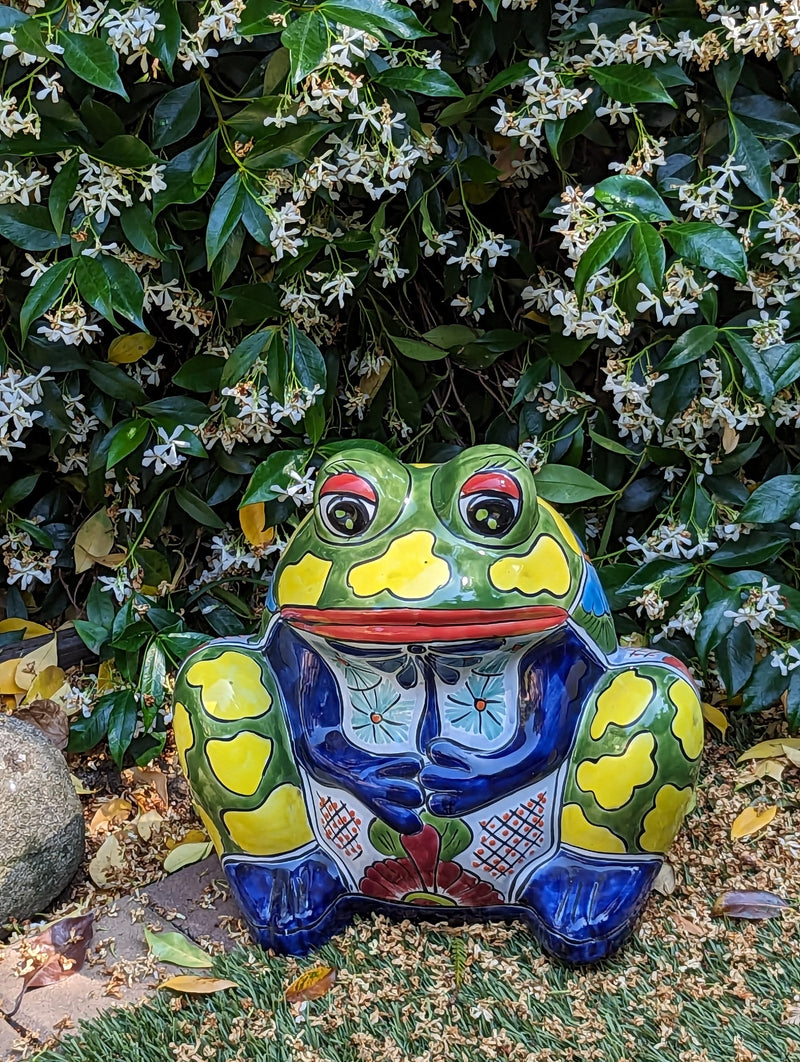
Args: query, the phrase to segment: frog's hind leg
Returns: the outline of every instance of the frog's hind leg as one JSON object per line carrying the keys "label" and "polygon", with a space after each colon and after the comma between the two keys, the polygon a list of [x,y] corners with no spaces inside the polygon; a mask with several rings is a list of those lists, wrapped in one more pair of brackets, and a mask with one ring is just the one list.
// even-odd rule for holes
{"label": "frog's hind leg", "polygon": [[312,831],[299,776],[275,683],[261,653],[241,644],[218,642],[190,656],[177,677],[174,701],[174,731],[179,757],[191,787],[195,806],[218,851],[236,899],[258,942],[281,951],[301,955],[340,928],[335,906],[347,889],[333,860],[318,846]]}
{"label": "frog's hind leg", "polygon": [[529,923],[547,951],[571,963],[593,962],[611,955],[632,932],[665,855],[692,800],[703,742],[703,723],[698,695],[676,660],[655,653],[616,652],[609,668],[587,699],[566,778],[560,824],[560,839],[552,856],[536,868],[517,896],[529,909]]}

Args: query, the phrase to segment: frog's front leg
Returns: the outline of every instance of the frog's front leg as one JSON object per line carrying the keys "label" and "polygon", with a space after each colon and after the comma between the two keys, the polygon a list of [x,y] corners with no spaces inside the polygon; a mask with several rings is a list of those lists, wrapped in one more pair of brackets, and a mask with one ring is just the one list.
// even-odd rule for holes
{"label": "frog's front leg", "polygon": [[280,682],[297,757],[309,774],[325,784],[346,790],[361,800],[376,816],[401,833],[414,834],[423,828],[418,812],[425,800],[417,777],[422,765],[422,758],[408,749],[392,755],[381,755],[355,746],[344,733],[342,699],[334,677],[322,658],[287,626],[278,623],[269,642],[267,653]]}
{"label": "frog's front leg", "polygon": [[426,749],[429,760],[421,774],[421,780],[429,794],[429,808],[435,814],[447,817],[459,817],[531,785],[557,768],[569,753],[583,706],[601,672],[596,658],[572,631],[567,630],[537,647],[521,660],[517,703],[518,727],[511,741],[499,749],[470,748],[447,738],[435,738]]}
{"label": "frog's front leg", "polygon": [[195,805],[218,851],[235,896],[255,936],[262,945],[291,953],[303,953],[338,930],[337,901],[348,891],[334,862],[317,844],[312,831],[275,680],[259,650],[218,641],[192,655],[179,671],[174,696],[174,731],[179,756],[192,790]]}
{"label": "frog's front leg", "polygon": [[703,724],[698,694],[674,661],[656,654],[618,653],[611,658],[612,667],[595,686],[586,706],[567,775],[560,820],[560,841],[553,855],[517,887],[515,900],[530,907],[530,923],[546,950],[572,963],[592,962],[612,954],[632,932],[659,869],[692,800],[703,743]]}

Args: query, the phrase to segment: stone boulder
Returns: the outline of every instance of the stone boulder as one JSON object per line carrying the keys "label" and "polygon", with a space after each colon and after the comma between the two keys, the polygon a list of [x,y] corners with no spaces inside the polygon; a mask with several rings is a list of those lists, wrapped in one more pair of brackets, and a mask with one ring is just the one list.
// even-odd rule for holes
{"label": "stone boulder", "polygon": [[12,918],[23,919],[42,911],[68,884],[80,864],[84,849],[84,819],[63,754],[35,727],[12,716],[0,714],[0,924]]}

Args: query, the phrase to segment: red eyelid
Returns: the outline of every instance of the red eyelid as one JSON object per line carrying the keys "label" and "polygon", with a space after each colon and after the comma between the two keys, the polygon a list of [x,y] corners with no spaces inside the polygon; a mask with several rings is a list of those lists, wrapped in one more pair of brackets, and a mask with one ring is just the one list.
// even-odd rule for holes
{"label": "red eyelid", "polygon": [[474,474],[464,483],[461,489],[461,496],[474,494],[486,491],[501,493],[518,500],[520,496],[520,487],[514,478],[498,470],[494,470]]}
{"label": "red eyelid", "polygon": [[339,473],[331,476],[321,487],[320,496],[331,494],[349,494],[358,496],[374,503],[378,500],[374,487],[365,479],[352,473]]}

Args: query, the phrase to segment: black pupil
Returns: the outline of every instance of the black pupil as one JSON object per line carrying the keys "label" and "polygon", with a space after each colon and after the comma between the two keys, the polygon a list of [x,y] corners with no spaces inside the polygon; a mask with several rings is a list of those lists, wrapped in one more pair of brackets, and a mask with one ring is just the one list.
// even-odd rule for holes
{"label": "black pupil", "polygon": [[366,530],[371,521],[371,515],[365,503],[360,499],[352,497],[338,497],[328,507],[328,520],[333,529],[342,535],[355,536]]}
{"label": "black pupil", "polygon": [[504,535],[515,523],[517,516],[517,511],[511,498],[500,493],[486,492],[470,498],[466,505],[464,514],[467,523],[472,530],[490,537]]}

